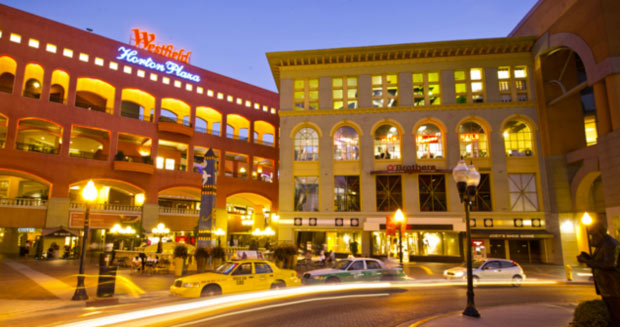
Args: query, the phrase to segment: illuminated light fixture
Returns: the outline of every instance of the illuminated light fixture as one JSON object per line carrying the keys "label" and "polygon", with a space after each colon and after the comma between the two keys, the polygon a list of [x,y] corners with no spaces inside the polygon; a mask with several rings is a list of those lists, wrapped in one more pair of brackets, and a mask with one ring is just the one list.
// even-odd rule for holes
{"label": "illuminated light fixture", "polygon": [[268,112],[268,107],[264,105],[263,104],[263,108],[262,106],[264,112]]}
{"label": "illuminated light fixture", "polygon": [[272,114],[276,114],[276,109],[275,108],[271,108],[271,112]]}
{"label": "illuminated light fixture", "polygon": [[102,58],[96,57],[94,61],[95,65],[99,66],[103,66],[104,64],[104,60]]}
{"label": "illuminated light fixture", "polygon": [[16,33],[11,33],[10,36],[10,41],[16,43],[21,43],[21,35],[15,34]]}
{"label": "illuminated light fixture", "polygon": [[508,138],[509,136],[508,130],[507,132],[506,130],[503,134],[503,135],[504,138]]}
{"label": "illuminated light fixture", "polygon": [[229,102],[233,102],[233,97],[230,95],[227,96],[227,101]]}
{"label": "illuminated light fixture", "polygon": [[220,100],[224,98],[224,97],[223,93],[219,92],[217,94],[217,99],[221,99]]}
{"label": "illuminated light fixture", "polygon": [[226,232],[224,231],[220,228],[218,228],[215,232],[214,230],[214,234],[218,236],[222,236],[226,235]]}
{"label": "illuminated light fixture", "polygon": [[28,45],[31,47],[35,48],[39,48],[39,41],[35,39],[29,39],[29,41]]}
{"label": "illuminated light fixture", "polygon": [[581,219],[581,223],[587,226],[591,225],[593,221],[592,217],[586,212],[585,212]]}
{"label": "illuminated light fixture", "polygon": [[568,220],[564,222],[560,225],[561,232],[566,233],[573,233],[574,231],[574,225],[572,221]]}
{"label": "illuminated light fixture", "polygon": [[33,85],[35,88],[39,88],[41,86],[39,82],[34,82]]}
{"label": "illuminated light fixture", "polygon": [[167,85],[170,84],[170,79],[167,77],[163,77],[162,79],[162,83]]}
{"label": "illuminated light fixture", "polygon": [[137,76],[143,78],[145,77],[145,71],[141,70],[138,70],[137,72]]}
{"label": "illuminated light fixture", "polygon": [[145,194],[143,193],[138,193],[140,194],[136,194],[135,197],[134,201],[135,205],[140,206],[142,206],[144,204],[145,200]]}
{"label": "illuminated light fixture", "polygon": [[237,98],[236,101],[236,102],[238,105],[242,105],[243,101],[241,98]]}
{"label": "illuminated light fixture", "polygon": [[174,86],[175,87],[179,88],[183,85],[182,84],[180,81],[176,80],[175,80],[173,84]]}
{"label": "illuminated light fixture", "polygon": [[251,107],[251,101],[247,100],[245,102],[245,106],[247,107]]}
{"label": "illuminated light fixture", "polygon": [[73,50],[65,48],[64,50],[63,48],[63,56],[71,58],[73,57]]}
{"label": "illuminated light fixture", "polygon": [[196,90],[198,94],[202,94],[204,93],[204,89],[201,87],[197,87]]}
{"label": "illuminated light fixture", "polygon": [[192,91],[193,89],[193,85],[189,84],[186,84],[186,87],[185,87],[187,91]]}
{"label": "illuminated light fixture", "polygon": [[256,110],[260,109],[260,104],[256,103],[254,103],[254,109],[258,109]]}
{"label": "illuminated light fixture", "polygon": [[246,172],[246,169],[243,167],[242,166],[239,170],[239,172],[243,174],[244,173]]}
{"label": "illuminated light fixture", "polygon": [[272,228],[268,226],[263,232],[263,235],[267,236],[271,236],[275,235],[275,231],[271,229]]}
{"label": "illuminated light fixture", "polygon": [[141,150],[140,149],[139,154],[144,157],[145,156],[149,156],[150,154],[150,152],[149,151]]}
{"label": "illuminated light fixture", "polygon": [[118,63],[111,61],[109,64],[109,68],[113,70],[118,70]]}
{"label": "illuminated light fixture", "polygon": [[136,232],[132,227],[128,226],[124,228],[121,227],[120,224],[116,224],[110,229],[110,233],[115,234],[123,234],[128,235],[135,234]]}
{"label": "illuminated light fixture", "polygon": [[46,46],[46,51],[51,53],[55,53],[57,52],[57,48],[56,45],[48,43]]}
{"label": "illuminated light fixture", "polygon": [[132,68],[129,66],[125,65],[123,68],[123,72],[129,74],[133,73],[132,72]]}
{"label": "illuminated light fixture", "polygon": [[87,201],[91,202],[95,200],[97,198],[98,192],[92,180],[89,180],[89,181],[86,186],[83,190],[82,193],[82,197]]}
{"label": "illuminated light fixture", "polygon": [[157,81],[158,79],[158,78],[157,74],[151,73],[150,76],[150,80],[153,81]]}
{"label": "illuminated light fixture", "polygon": [[71,186],[70,189],[71,190],[76,190],[80,189],[80,186],[78,185],[73,185],[75,186]]}
{"label": "illuminated light fixture", "polygon": [[207,90],[207,96],[212,97],[214,96],[214,91],[212,90]]}
{"label": "illuminated light fixture", "polygon": [[271,216],[271,221],[274,222],[278,222],[280,217],[276,213],[272,213]]}
{"label": "illuminated light fixture", "polygon": [[170,232],[169,228],[165,227],[166,226],[162,223],[159,223],[157,226],[152,229],[152,233],[157,234],[166,234],[170,233]]}
{"label": "illuminated light fixture", "polygon": [[80,53],[79,56],[79,60],[84,62],[88,62],[89,60],[89,56],[88,54]]}

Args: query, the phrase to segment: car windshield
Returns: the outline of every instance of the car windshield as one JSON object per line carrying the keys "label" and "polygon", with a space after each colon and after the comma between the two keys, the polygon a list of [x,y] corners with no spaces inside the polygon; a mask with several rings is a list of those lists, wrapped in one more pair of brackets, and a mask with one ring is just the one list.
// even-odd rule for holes
{"label": "car windshield", "polygon": [[[485,261],[473,261],[472,264],[472,269],[475,269],[480,267]],[[465,267],[465,268],[467,267],[467,263],[466,262],[462,264],[461,267]]]}
{"label": "car windshield", "polygon": [[342,270],[346,270],[349,265],[350,265],[351,261],[347,260],[342,260],[338,262],[337,262],[335,266],[334,265],[334,269]]}
{"label": "car windshield", "polygon": [[233,270],[237,267],[238,263],[229,262],[221,265],[215,270],[216,273],[228,275]]}

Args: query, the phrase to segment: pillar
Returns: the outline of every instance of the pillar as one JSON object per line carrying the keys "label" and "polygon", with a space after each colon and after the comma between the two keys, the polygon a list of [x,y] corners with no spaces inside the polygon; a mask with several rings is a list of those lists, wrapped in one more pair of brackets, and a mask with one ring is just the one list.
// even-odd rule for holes
{"label": "pillar", "polygon": [[611,122],[611,126],[613,131],[620,129],[620,74],[613,74],[605,77],[605,81],[607,94],[608,97],[609,115]]}
{"label": "pillar", "polygon": [[597,119],[597,124],[598,136],[607,135],[611,130],[611,124],[610,111],[606,86],[605,81],[601,80],[593,85],[594,94]]}

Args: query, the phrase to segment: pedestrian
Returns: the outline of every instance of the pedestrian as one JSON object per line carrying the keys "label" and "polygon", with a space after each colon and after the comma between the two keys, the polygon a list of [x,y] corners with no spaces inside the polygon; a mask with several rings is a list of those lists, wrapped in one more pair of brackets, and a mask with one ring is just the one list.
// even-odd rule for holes
{"label": "pedestrian", "polygon": [[335,252],[332,250],[334,249],[330,250],[330,260],[332,264],[335,263]]}
{"label": "pedestrian", "polygon": [[325,265],[326,258],[325,251],[324,249],[321,249],[320,254],[320,259],[322,264]]}
{"label": "pedestrian", "polygon": [[305,257],[305,264],[307,265],[311,264],[311,252],[312,251],[306,250]]}
{"label": "pedestrian", "polygon": [[26,259],[28,258],[31,246],[31,241],[29,240],[27,240],[25,244],[24,255],[24,256]]}
{"label": "pedestrian", "polygon": [[147,258],[145,253],[144,252],[140,252],[139,255],[139,257],[141,261],[141,272],[144,273],[145,269],[146,262],[146,258]]}
{"label": "pedestrian", "polygon": [[606,228],[601,222],[597,222],[589,228],[589,232],[592,246],[596,248],[592,257],[587,253],[583,252],[577,257],[578,261],[592,268],[596,292],[601,296],[608,309],[612,322],[611,326],[616,327],[620,327],[620,248],[620,243],[608,234]]}

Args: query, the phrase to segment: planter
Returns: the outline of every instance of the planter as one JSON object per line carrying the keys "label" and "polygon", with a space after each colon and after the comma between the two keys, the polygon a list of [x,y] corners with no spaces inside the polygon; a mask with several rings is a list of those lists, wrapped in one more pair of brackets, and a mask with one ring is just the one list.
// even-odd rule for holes
{"label": "planter", "polygon": [[204,272],[206,268],[207,260],[207,258],[203,257],[197,257],[196,260],[197,272],[200,273]]}

